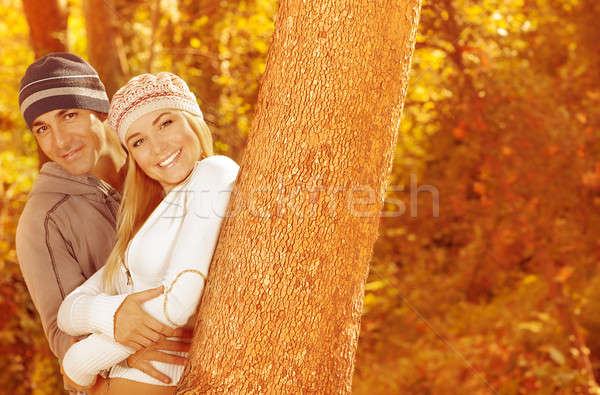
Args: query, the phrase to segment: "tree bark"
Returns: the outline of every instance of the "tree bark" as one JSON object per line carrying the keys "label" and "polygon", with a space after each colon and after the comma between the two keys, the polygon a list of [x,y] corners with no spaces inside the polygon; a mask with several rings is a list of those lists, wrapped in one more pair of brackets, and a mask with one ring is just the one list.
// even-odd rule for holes
{"label": "tree bark", "polygon": [[86,23],[86,31],[88,42],[88,55],[91,65],[95,68],[104,84],[109,98],[126,82],[129,73],[127,61],[124,54],[122,41],[118,31],[116,20],[117,16],[114,9],[112,0],[84,0],[84,11]]}
{"label": "tree bark", "polygon": [[54,0],[43,1],[37,0],[22,0],[23,6],[30,32],[30,38],[36,59],[52,52],[64,52],[68,50],[67,22],[68,12],[66,5],[66,1]]}
{"label": "tree bark", "polygon": [[[68,51],[68,40],[67,27],[68,13],[66,1],[56,0],[22,0],[24,10],[29,29],[31,43],[34,53],[36,59],[53,52],[64,52]],[[43,164],[50,160],[38,146],[38,165],[40,169]]]}
{"label": "tree bark", "polygon": [[308,2],[292,0],[281,2],[259,99],[256,118],[224,225],[198,315],[190,357],[177,394],[225,393],[350,393],[366,277],[379,222],[379,216],[390,170],[406,91],[420,10],[421,0],[325,0]]}

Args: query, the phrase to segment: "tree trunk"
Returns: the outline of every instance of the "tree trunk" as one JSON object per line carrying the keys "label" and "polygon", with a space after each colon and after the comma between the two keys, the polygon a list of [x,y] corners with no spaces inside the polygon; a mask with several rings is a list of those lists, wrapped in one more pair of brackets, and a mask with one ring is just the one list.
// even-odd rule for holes
{"label": "tree trunk", "polygon": [[[37,59],[49,53],[56,52],[64,52],[68,51],[68,42],[67,27],[68,11],[66,5],[66,1],[56,0],[22,0],[23,7],[29,28],[31,44],[34,51],[35,58]],[[43,164],[49,161],[49,159],[38,146],[38,165],[40,169]]]}
{"label": "tree trunk", "polygon": [[66,1],[54,0],[22,0],[24,10],[29,27],[31,42],[36,59],[52,52],[64,52],[68,50],[67,29],[67,25],[68,11],[66,7]]}
{"label": "tree trunk", "polygon": [[309,2],[290,0],[281,3],[259,99],[256,117],[229,210],[230,217],[225,221],[198,315],[190,357],[177,394],[226,393],[350,393],[366,277],[379,222],[379,216],[390,170],[408,80],[420,9],[420,0],[325,0]]}
{"label": "tree trunk", "polygon": [[122,41],[117,28],[116,20],[117,16],[114,9],[112,0],[84,0],[84,11],[86,23],[86,30],[88,42],[88,47],[87,51],[91,65],[95,68],[105,86],[109,99],[126,82],[129,71],[127,61],[124,54]]}

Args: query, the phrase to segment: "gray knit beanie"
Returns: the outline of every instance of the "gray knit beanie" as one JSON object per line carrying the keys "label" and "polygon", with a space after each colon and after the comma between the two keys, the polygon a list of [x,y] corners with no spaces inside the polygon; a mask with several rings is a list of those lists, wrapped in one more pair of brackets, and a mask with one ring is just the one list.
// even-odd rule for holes
{"label": "gray knit beanie", "polygon": [[21,112],[30,129],[34,120],[39,116],[52,110],[74,108],[86,109],[108,114],[109,102],[104,86],[95,70],[79,56],[69,53],[51,53],[37,60],[29,66],[21,82],[19,94],[19,103]]}

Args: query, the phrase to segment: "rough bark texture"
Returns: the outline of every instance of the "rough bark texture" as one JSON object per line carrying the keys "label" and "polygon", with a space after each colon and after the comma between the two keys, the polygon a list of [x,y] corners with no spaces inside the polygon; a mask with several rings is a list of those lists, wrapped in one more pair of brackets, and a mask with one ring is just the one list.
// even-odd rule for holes
{"label": "rough bark texture", "polygon": [[86,33],[88,41],[88,56],[91,64],[97,71],[106,88],[109,98],[127,81],[128,69],[128,65],[124,55],[123,46],[117,27],[116,22],[117,15],[114,10],[113,2],[109,0],[84,0],[84,9],[86,24]]}
{"label": "rough bark texture", "polygon": [[[66,5],[66,1],[56,0],[49,0],[45,1],[35,0],[22,0],[22,2],[29,28],[31,44],[34,51],[35,58],[37,59],[51,52],[64,52],[68,51],[67,21],[68,17],[68,11]],[[38,162],[39,168],[50,159],[42,151],[38,146]]]}
{"label": "rough bark texture", "polygon": [[[314,393],[333,394],[350,392],[366,278],[373,245],[377,236],[380,209],[390,170],[406,90],[420,9],[420,0],[325,0],[309,2],[295,0],[281,2],[258,105],[257,113],[230,208],[230,217],[225,221],[198,316],[190,358],[177,394],[223,393]],[[369,194],[372,190],[372,204],[360,204]]]}

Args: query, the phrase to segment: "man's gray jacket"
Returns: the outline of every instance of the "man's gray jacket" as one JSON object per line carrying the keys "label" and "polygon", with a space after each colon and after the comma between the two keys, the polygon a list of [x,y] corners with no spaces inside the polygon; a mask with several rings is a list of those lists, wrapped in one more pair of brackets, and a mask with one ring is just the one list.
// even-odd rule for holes
{"label": "man's gray jacket", "polygon": [[73,338],[57,329],[57,313],[61,303],[68,294],[103,266],[115,242],[116,216],[120,200],[120,194],[105,182],[91,175],[73,176],[54,162],[45,163],[35,182],[19,221],[16,237],[17,255],[21,270],[34,304],[40,315],[43,328],[52,351],[61,361]]}

